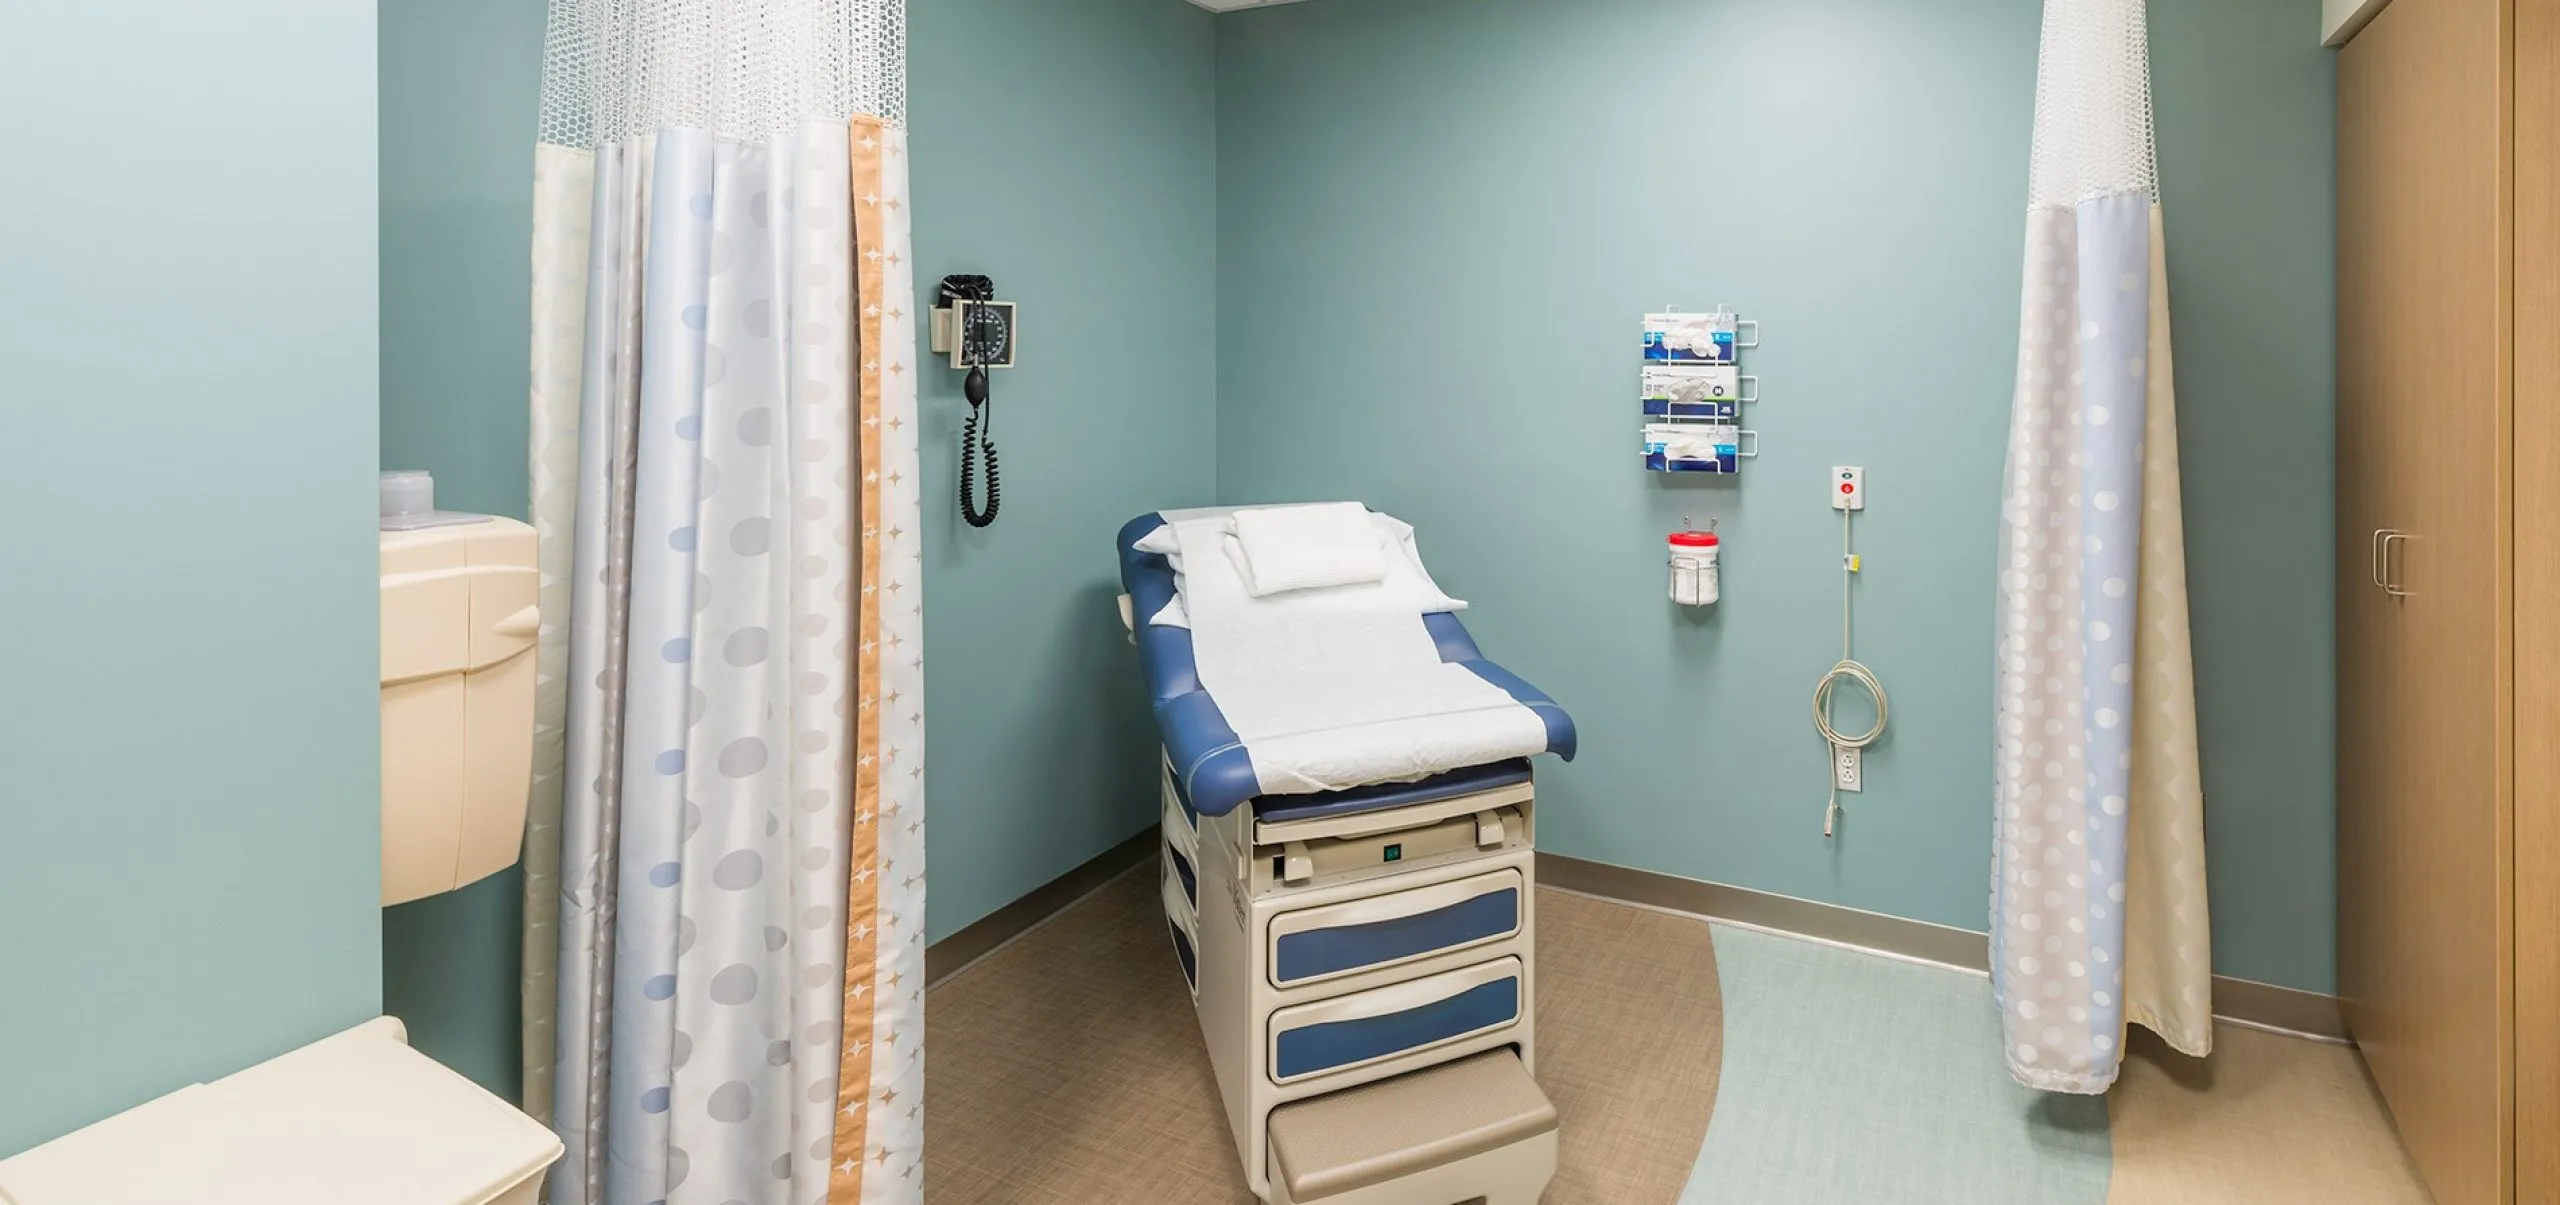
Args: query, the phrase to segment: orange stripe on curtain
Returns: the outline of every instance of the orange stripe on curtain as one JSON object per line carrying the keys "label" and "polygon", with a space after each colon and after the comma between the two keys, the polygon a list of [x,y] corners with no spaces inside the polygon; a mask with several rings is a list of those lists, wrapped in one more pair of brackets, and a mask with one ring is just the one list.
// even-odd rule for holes
{"label": "orange stripe on curtain", "polygon": [[[845,1205],[860,1202],[871,1155],[867,1141],[871,1108],[893,1102],[871,1100],[876,1041],[874,1004],[880,932],[881,824],[880,590],[884,568],[877,517],[881,514],[881,418],[884,396],[881,352],[884,344],[881,308],[869,303],[885,294],[888,265],[878,251],[883,238],[882,190],[883,150],[878,120],[858,117],[850,123],[855,323],[856,474],[848,484],[855,494],[860,556],[855,639],[849,646],[854,677],[852,830],[845,967],[846,988],[830,1202]],[[885,1146],[877,1155],[884,1168],[889,1154]]]}

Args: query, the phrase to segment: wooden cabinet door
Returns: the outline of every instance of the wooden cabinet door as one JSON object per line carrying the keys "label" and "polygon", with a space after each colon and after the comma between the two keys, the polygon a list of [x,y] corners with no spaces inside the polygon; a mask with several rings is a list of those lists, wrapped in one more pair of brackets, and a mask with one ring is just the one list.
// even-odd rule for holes
{"label": "wooden cabinet door", "polygon": [[2514,664],[2516,745],[2513,861],[2515,879],[2517,1201],[2560,1201],[2560,0],[2516,0],[2514,40],[2513,305],[2512,316],[2515,525],[2513,533]]}
{"label": "wooden cabinet door", "polygon": [[[2341,433],[2340,989],[2349,1022],[2410,1148],[2441,1205],[2492,1205],[2512,1199],[2510,882],[2508,861],[2507,456],[2504,0],[2396,0],[2342,51],[2339,68]],[[2383,572],[2396,594],[2372,584],[2368,561],[2373,529],[2394,531]]]}
{"label": "wooden cabinet door", "polygon": [[2411,435],[2403,390],[2418,358],[2396,340],[2409,269],[2394,249],[2408,240],[2395,229],[2409,219],[2396,193],[2408,152],[2382,133],[2395,119],[2395,91],[2364,64],[2341,58],[2339,85],[2337,495],[2338,953],[2339,993],[2355,1033],[2373,1058],[2387,1059],[2405,1043],[2391,988],[2409,959],[2398,920],[2411,889],[2391,852],[2407,847],[2416,815],[2399,805],[2411,795],[2413,780],[2404,729],[2410,640],[2398,601],[2387,592],[2381,563],[2385,538],[2409,524],[2414,484],[2399,461]]}
{"label": "wooden cabinet door", "polygon": [[2403,726],[2408,638],[2397,601],[2386,592],[2381,564],[2384,538],[2409,521],[2411,487],[2396,461],[2408,439],[2392,401],[2396,378],[2407,375],[2390,337],[2398,325],[2397,265],[2379,251],[2394,239],[2387,183],[2396,172],[2373,130],[2392,104],[2388,90],[2342,59],[2338,89],[2338,338],[2336,497],[2338,991],[2351,1028],[2373,1060],[2402,1045],[2390,991],[2407,958],[2396,921],[2410,888],[2390,852],[2405,847],[2414,815],[2399,806],[2411,788]]}

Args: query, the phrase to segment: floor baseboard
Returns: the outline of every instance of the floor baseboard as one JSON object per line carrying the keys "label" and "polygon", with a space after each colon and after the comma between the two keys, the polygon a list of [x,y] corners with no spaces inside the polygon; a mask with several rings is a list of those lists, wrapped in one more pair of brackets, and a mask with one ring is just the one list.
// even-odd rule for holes
{"label": "floor baseboard", "polygon": [[[1536,855],[1539,885],[1606,900],[1734,924],[1978,974],[1988,974],[1988,945],[1983,933],[1723,884],[1541,852]],[[1149,827],[926,949],[927,986],[937,984],[1000,949],[1098,888],[1150,859],[1160,840],[1156,826]],[[2217,974],[2213,989],[2218,1020],[2336,1044],[2350,1041],[2335,997]]]}
{"label": "floor baseboard", "polygon": [[[1978,974],[1988,974],[1987,934],[1739,887],[1542,852],[1536,856],[1539,885],[1603,899],[1765,930]],[[2350,1041],[2335,997],[2220,975],[2214,977],[2215,1017],[2230,1023],[2333,1043]]]}
{"label": "floor baseboard", "polygon": [[1097,889],[1153,857],[1161,839],[1158,828],[1154,824],[977,921],[926,947],[926,975],[928,988],[967,968],[1038,926]]}

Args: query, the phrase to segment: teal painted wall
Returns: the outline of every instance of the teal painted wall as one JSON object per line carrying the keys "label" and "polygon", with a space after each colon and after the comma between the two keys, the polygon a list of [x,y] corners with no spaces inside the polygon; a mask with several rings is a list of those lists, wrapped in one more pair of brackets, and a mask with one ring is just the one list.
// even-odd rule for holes
{"label": "teal painted wall", "polygon": [[0,702],[0,1157],[178,1087],[230,1072],[377,1014],[379,861],[374,447],[376,439],[374,17],[370,7],[251,2],[217,6],[101,0],[89,4],[0,4],[0,110],[17,115],[0,166],[0,404],[11,454],[0,503],[20,531],[0,595],[0,620],[13,634]]}
{"label": "teal painted wall", "polygon": [[[2039,5],[2032,0],[1805,0],[1780,6],[1672,0],[1317,0],[1218,20],[1220,500],[1361,497],[1418,525],[1431,563],[1488,649],[1574,710],[1582,757],[1542,783],[1542,844],[1559,852],[1980,930],[1988,881],[1992,537],[2014,359]],[[2311,36],[2317,1],[2153,0],[2154,63],[2173,298],[2218,971],[2316,991],[2332,988],[2332,65]],[[1765,450],[1736,481],[1668,480],[1637,468],[1634,331],[1647,310],[1722,304],[1764,321],[1767,346],[1745,357],[1769,398],[1748,413]],[[1837,842],[1821,838],[1827,759],[1806,711],[1814,681],[1839,657],[1839,519],[1823,500],[1827,468],[1863,464],[1873,502],[1859,520],[1858,654],[1889,687],[1893,718]],[[1662,537],[1687,515],[1722,523],[1725,601],[1701,616],[1664,599]]]}
{"label": "teal painted wall", "polygon": [[2335,990],[2335,618],[2334,614],[2335,160],[2334,52],[2305,46],[2295,31],[2313,18],[2311,0],[2247,4],[2151,0],[2164,210],[2167,215],[2184,492],[2207,806],[2207,838],[2218,971],[2311,990]]}
{"label": "teal painted wall", "polygon": [[[435,474],[440,507],[527,517],[530,226],[533,151],[546,6],[541,0],[380,0],[382,304],[381,463],[383,468],[427,469]],[[511,1100],[519,1093],[521,872],[513,868],[460,890],[387,910],[382,913],[384,1009],[408,1023],[414,1045]]]}
{"label": "teal painted wall", "polygon": [[1153,726],[1135,660],[1117,619],[1112,536],[1123,522],[1151,508],[1207,504],[1215,491],[1216,200],[1212,17],[1178,0],[934,0],[909,6],[915,275],[922,296],[949,273],[987,273],[1022,310],[1021,366],[993,377],[1005,507],[992,529],[969,530],[956,514],[956,446],[965,411],[957,375],[917,352],[922,369],[928,762],[929,941],[945,936],[1142,829],[1154,819]]}

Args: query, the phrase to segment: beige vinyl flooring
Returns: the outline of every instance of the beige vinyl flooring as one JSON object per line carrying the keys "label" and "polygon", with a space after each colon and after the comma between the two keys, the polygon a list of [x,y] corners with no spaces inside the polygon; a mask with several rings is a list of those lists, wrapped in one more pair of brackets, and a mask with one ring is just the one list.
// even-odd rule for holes
{"label": "beige vinyl flooring", "polygon": [[[1537,1078],[1561,1113],[1560,1163],[1545,1205],[1649,1205],[1756,1197],[1778,1202],[1888,1199],[1923,1204],[2012,1200],[2060,1205],[2294,1205],[2423,1205],[2427,1200],[2352,1049],[2223,1025],[2213,1059],[2192,1061],[2138,1037],[2078,1178],[1982,1176],[1967,1190],[1893,1167],[1931,1134],[1801,1136],[1820,1158],[1757,1169],[1702,1164],[1702,1146],[1729,1165],[1754,1153],[1705,1143],[1718,1107],[1742,1110],[1728,1134],[1762,1135],[1772,1115],[1825,1116],[1817,1084],[1778,1108],[1717,1098],[1729,1042],[1760,1040],[1727,1031],[1714,924],[1544,889],[1538,893]],[[1251,1203],[1160,912],[1154,875],[1144,870],[1122,876],[928,993],[926,1197],[934,1205],[1247,1205]],[[1808,1013],[1858,1009],[1858,1000],[1805,1001]],[[1823,947],[1817,956],[1877,961],[1866,955]],[[2005,1189],[2012,1180],[2074,1188]],[[1740,1182],[1761,1186],[1747,1194],[1716,1189]]]}

